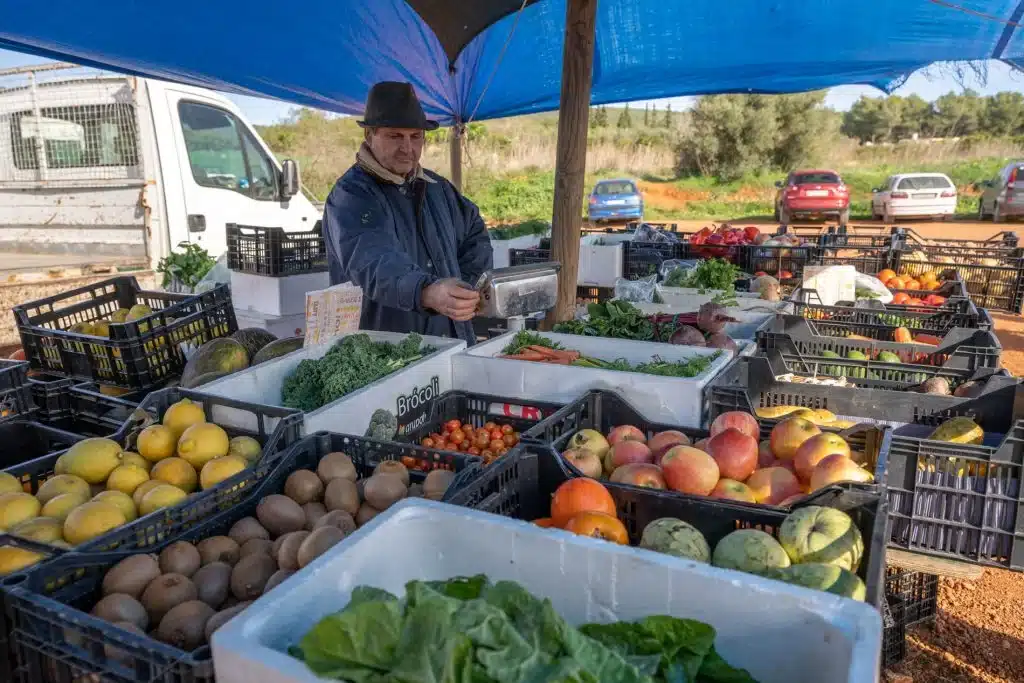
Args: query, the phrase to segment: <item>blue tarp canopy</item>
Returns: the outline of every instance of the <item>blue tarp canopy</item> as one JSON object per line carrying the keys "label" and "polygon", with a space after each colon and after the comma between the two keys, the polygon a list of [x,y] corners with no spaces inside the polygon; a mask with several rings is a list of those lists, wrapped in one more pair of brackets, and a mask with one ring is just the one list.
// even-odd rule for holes
{"label": "blue tarp canopy", "polygon": [[[187,0],[166,3],[137,1],[106,3],[71,0],[6,3],[0,25],[0,47],[82,64],[249,95],[266,96],[342,113],[360,114],[369,85],[384,79],[413,82],[429,115],[445,123],[507,116],[558,109],[566,2],[562,0],[309,0],[298,2],[250,0],[244,4]],[[1000,59],[1014,65],[1024,64],[1024,0],[728,0],[599,0],[592,100],[596,104],[686,95],[739,92],[775,93],[813,90],[843,84],[869,84],[889,91],[914,71],[937,61]]]}

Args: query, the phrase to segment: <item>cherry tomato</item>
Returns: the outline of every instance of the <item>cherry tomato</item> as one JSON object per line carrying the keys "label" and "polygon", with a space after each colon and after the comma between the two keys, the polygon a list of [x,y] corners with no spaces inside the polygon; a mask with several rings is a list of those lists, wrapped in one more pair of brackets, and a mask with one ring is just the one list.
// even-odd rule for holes
{"label": "cherry tomato", "polygon": [[462,425],[461,420],[453,419],[446,422],[444,426],[447,431],[452,432],[460,429]]}
{"label": "cherry tomato", "polygon": [[426,437],[421,440],[421,446],[428,448],[435,448],[435,442],[433,438]]}
{"label": "cherry tomato", "polygon": [[470,441],[464,441],[458,445],[458,450],[461,452],[466,452],[472,447]]}
{"label": "cherry tomato", "polygon": [[457,445],[461,444],[466,438],[465,434],[461,429],[457,429],[452,431],[448,438],[451,442]]}
{"label": "cherry tomato", "polygon": [[477,434],[474,439],[474,445],[479,448],[483,449],[488,447],[490,443],[490,438],[488,434]]}
{"label": "cherry tomato", "polygon": [[414,469],[418,463],[417,459],[410,456],[403,456],[401,459],[402,464],[406,466],[407,469]]}
{"label": "cherry tomato", "polygon": [[501,449],[505,448],[505,445],[502,439],[493,439],[489,445],[489,449],[495,452],[497,452]]}
{"label": "cherry tomato", "polygon": [[438,450],[449,450],[450,448],[447,442],[443,440],[435,441],[434,448]]}
{"label": "cherry tomato", "polygon": [[504,444],[509,447],[516,445],[516,437],[512,434],[505,434],[503,438]]}
{"label": "cherry tomato", "polygon": [[502,432],[500,428],[495,428],[490,431],[490,438],[493,440],[497,440],[502,439],[504,433]]}
{"label": "cherry tomato", "polygon": [[480,453],[481,457],[488,459],[492,458],[494,454],[493,453],[490,449],[483,449]]}
{"label": "cherry tomato", "polygon": [[467,449],[467,453],[478,456],[481,454],[481,450],[475,446],[473,446]]}
{"label": "cherry tomato", "polygon": [[496,423],[489,421],[485,423],[484,428],[489,431],[497,427]]}
{"label": "cherry tomato", "polygon": [[507,425],[502,425],[501,429],[503,433],[507,434],[515,431],[511,425],[505,424]]}
{"label": "cherry tomato", "polygon": [[432,438],[435,442],[441,440],[442,440],[442,435],[436,432],[433,432],[429,434],[429,438]]}

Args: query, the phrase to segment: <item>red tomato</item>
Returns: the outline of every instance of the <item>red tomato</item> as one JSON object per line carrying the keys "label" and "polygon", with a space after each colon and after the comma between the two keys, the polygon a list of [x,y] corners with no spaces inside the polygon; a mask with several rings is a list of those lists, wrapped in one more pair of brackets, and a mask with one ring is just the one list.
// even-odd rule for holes
{"label": "red tomato", "polygon": [[495,452],[499,452],[500,450],[505,449],[505,445],[502,439],[496,439],[491,441],[489,445],[489,449]]}
{"label": "red tomato", "polygon": [[506,424],[501,427],[503,434],[507,434],[511,433],[515,431],[511,425]]}
{"label": "red tomato", "polygon": [[458,445],[458,450],[461,452],[466,452],[472,447],[470,441],[464,441]]}
{"label": "red tomato", "polygon": [[512,434],[505,434],[503,438],[504,444],[509,447],[516,445],[516,437]]}
{"label": "red tomato", "polygon": [[483,428],[489,431],[493,429],[497,426],[494,422],[488,421],[488,423],[487,421],[483,427]]}
{"label": "red tomato", "polygon": [[502,439],[503,433],[499,427],[494,429],[490,430],[490,439],[494,440]]}
{"label": "red tomato", "polygon": [[461,420],[453,419],[446,422],[444,426],[447,431],[452,432],[460,429],[462,425]]}
{"label": "red tomato", "polygon": [[466,436],[464,432],[460,429],[456,428],[456,429],[452,431],[448,438],[453,444],[459,445],[466,440]]}
{"label": "red tomato", "polygon": [[438,450],[449,450],[449,446],[447,442],[443,440],[436,440],[435,443],[434,448]]}
{"label": "red tomato", "polygon": [[467,449],[467,453],[478,456],[481,454],[481,450],[475,446],[474,446]]}
{"label": "red tomato", "polygon": [[476,436],[474,440],[474,445],[480,449],[487,448],[490,443],[490,438],[488,434],[484,433]]}
{"label": "red tomato", "polygon": [[483,449],[480,453],[481,457],[487,458],[491,458],[494,457],[494,453],[491,450],[487,449]]}
{"label": "red tomato", "polygon": [[421,440],[421,446],[428,448],[435,448],[435,442],[433,438],[426,437]]}

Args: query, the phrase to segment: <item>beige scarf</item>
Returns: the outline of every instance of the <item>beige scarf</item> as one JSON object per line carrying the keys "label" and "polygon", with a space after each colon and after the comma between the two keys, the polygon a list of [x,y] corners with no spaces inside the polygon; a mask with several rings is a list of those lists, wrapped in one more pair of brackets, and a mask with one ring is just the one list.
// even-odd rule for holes
{"label": "beige scarf", "polygon": [[[363,142],[357,152],[357,164],[366,171],[380,180],[397,185],[402,185],[406,182],[407,178],[391,171],[382,166],[372,153],[367,143]],[[417,163],[411,177],[415,179],[421,179],[430,183],[435,183],[435,180],[426,175],[421,166]]]}

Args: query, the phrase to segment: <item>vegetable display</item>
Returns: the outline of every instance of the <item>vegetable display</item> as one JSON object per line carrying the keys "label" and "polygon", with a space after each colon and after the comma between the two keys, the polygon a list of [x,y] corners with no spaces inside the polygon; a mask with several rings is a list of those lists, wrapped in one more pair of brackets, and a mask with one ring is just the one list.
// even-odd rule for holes
{"label": "vegetable display", "polygon": [[422,345],[422,336],[411,334],[397,344],[384,341],[375,342],[367,334],[353,334],[340,339],[328,353],[318,360],[302,360],[293,373],[285,379],[282,389],[282,404],[287,407],[298,409],[308,412],[313,411],[386,376],[434,352],[434,348]]}
{"label": "vegetable display", "polygon": [[727,323],[738,321],[728,315],[725,306],[712,302],[703,304],[697,312],[690,313],[645,315],[631,303],[619,300],[613,300],[605,303],[592,303],[588,305],[588,315],[586,320],[573,320],[556,324],[552,330],[557,333],[647,341],[696,346],[712,346],[718,348],[736,348],[727,342],[712,343],[711,336],[722,333]]}
{"label": "vegetable display", "polygon": [[449,681],[453,683],[514,683],[519,681],[649,683],[756,683],[747,671],[730,666],[714,649],[715,628],[699,621],[654,615],[635,622],[584,625],[576,629],[557,613],[549,600],[535,597],[515,581],[491,582],[484,576],[456,577],[444,582],[412,581],[406,585],[403,599],[370,585],[356,587],[346,608],[319,621],[290,651],[320,677],[348,681]]}
{"label": "vegetable display", "polygon": [[715,258],[701,261],[696,267],[688,271],[679,267],[673,270],[666,276],[663,285],[669,287],[679,287],[696,288],[702,290],[719,290],[734,291],[735,283],[742,275],[742,271],[736,266],[723,259]]}
{"label": "vegetable display", "polygon": [[441,426],[441,431],[432,433],[420,440],[420,445],[426,448],[455,451],[480,456],[486,465],[505,454],[520,441],[520,434],[511,425],[490,421],[478,428],[473,428],[472,424],[455,419],[450,419]]}

